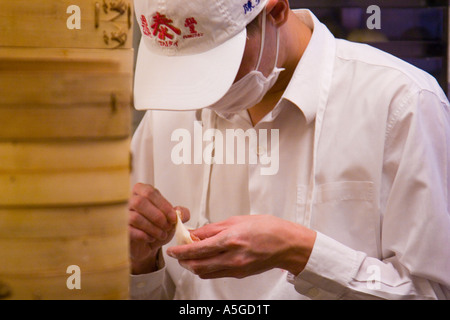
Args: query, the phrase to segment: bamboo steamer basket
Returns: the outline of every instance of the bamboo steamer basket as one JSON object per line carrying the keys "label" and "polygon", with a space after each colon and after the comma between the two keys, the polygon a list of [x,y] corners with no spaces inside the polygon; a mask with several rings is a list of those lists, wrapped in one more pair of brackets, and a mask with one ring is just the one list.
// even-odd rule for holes
{"label": "bamboo steamer basket", "polygon": [[[22,0],[0,1],[0,30],[2,31],[1,46],[22,47],[95,48],[132,48],[132,37],[130,31],[133,18],[132,11],[132,0],[42,0],[38,1]],[[81,12],[81,29],[75,31],[67,28],[67,19],[71,16],[67,12],[70,5],[77,5]]]}
{"label": "bamboo steamer basket", "polygon": [[127,50],[41,49],[17,48],[0,48],[0,87],[3,91],[0,97],[0,139],[28,139],[81,138],[123,138],[129,136],[131,118],[130,105],[131,95],[133,50]]}
{"label": "bamboo steamer basket", "polygon": [[[0,95],[0,299],[127,299],[129,274],[127,204],[129,193],[131,111],[133,66],[131,0],[74,0],[46,0],[40,1],[16,0],[0,2],[0,87],[2,91]],[[66,25],[68,7],[75,4],[81,8],[81,30],[69,30]],[[81,289],[70,289],[66,282],[71,275],[66,269],[72,265],[79,266]]]}
{"label": "bamboo steamer basket", "polygon": [[129,187],[129,153],[128,149],[129,139],[121,140],[87,141],[70,141],[14,142],[0,143],[0,157],[2,165],[0,172],[0,205],[5,206],[52,206],[112,203],[127,201]]}
{"label": "bamboo steamer basket", "polygon": [[[128,299],[127,291],[129,271],[127,256],[128,235],[123,226],[127,224],[126,204],[115,204],[99,206],[22,208],[0,209],[0,244],[2,260],[0,267],[0,292],[10,299]],[[81,271],[81,290],[69,290],[65,284],[70,275],[65,272],[70,265],[78,265]]]}

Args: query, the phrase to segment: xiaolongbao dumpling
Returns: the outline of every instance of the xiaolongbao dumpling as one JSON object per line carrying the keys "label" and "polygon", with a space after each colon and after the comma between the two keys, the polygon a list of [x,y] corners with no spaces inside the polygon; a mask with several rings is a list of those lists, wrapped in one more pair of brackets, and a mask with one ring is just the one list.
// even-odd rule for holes
{"label": "xiaolongbao dumpling", "polygon": [[181,211],[176,209],[177,219],[175,235],[177,245],[191,244],[195,241],[199,241],[199,239],[194,236],[193,237],[187,228],[186,228],[181,219]]}

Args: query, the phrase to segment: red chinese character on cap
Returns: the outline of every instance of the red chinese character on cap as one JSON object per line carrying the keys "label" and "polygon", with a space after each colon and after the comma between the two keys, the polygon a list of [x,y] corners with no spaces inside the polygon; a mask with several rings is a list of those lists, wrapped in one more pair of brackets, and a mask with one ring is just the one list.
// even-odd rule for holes
{"label": "red chinese character on cap", "polygon": [[153,36],[157,36],[158,34],[158,38],[164,41],[166,37],[170,39],[173,39],[173,35],[168,32],[168,28],[172,30],[174,32],[179,35],[181,34],[181,30],[172,25],[173,21],[170,19],[168,19],[165,15],[161,15],[158,11],[153,17],[153,21],[154,23],[150,26],[153,30]]}
{"label": "red chinese character on cap", "polygon": [[197,22],[194,17],[190,17],[192,18],[187,18],[185,21],[185,27],[188,27],[190,31],[191,34],[195,34],[199,33],[195,30],[195,24],[196,26]]}
{"label": "red chinese character on cap", "polygon": [[150,36],[151,34],[151,33],[148,27],[148,23],[147,20],[143,14],[141,17],[141,20],[143,32],[145,35]]}

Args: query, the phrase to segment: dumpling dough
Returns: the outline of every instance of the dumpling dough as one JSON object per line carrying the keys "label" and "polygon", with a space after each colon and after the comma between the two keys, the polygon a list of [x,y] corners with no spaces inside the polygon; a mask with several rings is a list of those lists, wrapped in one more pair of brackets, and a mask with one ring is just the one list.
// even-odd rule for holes
{"label": "dumpling dough", "polygon": [[196,237],[193,238],[190,233],[181,220],[181,211],[176,209],[177,219],[175,234],[177,245],[181,245],[190,244],[194,242],[194,240],[197,241]]}

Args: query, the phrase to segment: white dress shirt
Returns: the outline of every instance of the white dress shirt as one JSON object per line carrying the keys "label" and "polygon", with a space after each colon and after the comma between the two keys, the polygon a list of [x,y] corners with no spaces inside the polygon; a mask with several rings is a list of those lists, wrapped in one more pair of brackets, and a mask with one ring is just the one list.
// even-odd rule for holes
{"label": "white dress shirt", "polygon": [[[165,255],[160,257],[160,268],[157,272],[131,277],[131,297],[137,299],[397,299],[450,299],[450,209],[448,200],[450,187],[450,113],[448,100],[434,79],[424,72],[392,56],[365,45],[335,39],[325,26],[308,10],[299,10],[295,12],[313,31],[312,38],[279,105],[253,128],[247,113],[243,112],[227,119],[208,110],[189,112],[148,111],[133,138],[133,183],[141,182],[155,185],[172,204],[186,206],[191,212],[190,227],[198,227],[206,223],[220,221],[235,215],[269,214],[302,224],[317,231],[318,235],[310,258],[304,270],[296,277],[283,270],[276,269],[243,279],[230,278],[203,280],[178,265],[177,261]],[[198,157],[198,145],[194,140],[209,130],[219,136],[226,137],[226,130],[255,130],[259,135],[263,132],[278,132],[278,138],[263,146],[246,145],[247,160],[242,164],[216,164],[210,159],[229,154],[226,143],[211,143],[212,139],[201,142],[202,157]],[[181,140],[174,139],[174,132],[180,128],[191,135],[193,148],[190,164],[177,164],[172,153]],[[266,160],[277,151],[279,164],[272,156],[272,174],[261,174],[269,166]],[[256,163],[249,161],[253,152],[257,157]]]}

